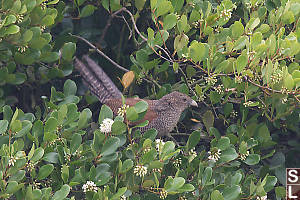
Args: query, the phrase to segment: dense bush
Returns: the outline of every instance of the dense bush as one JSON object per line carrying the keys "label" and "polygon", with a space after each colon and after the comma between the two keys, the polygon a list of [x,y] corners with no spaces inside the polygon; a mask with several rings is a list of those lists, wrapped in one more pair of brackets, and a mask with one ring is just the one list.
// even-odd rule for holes
{"label": "dense bush", "polygon": [[[285,167],[299,167],[299,160],[295,159],[295,154],[300,153],[299,144],[300,29],[299,24],[300,0],[203,1],[199,0],[146,0],[125,1],[112,0],[92,1],[78,0],[73,2],[33,0],[1,0],[0,17],[0,107],[1,111],[0,130],[1,157],[0,174],[0,199],[7,199],[209,199],[213,200],[258,199],[285,199]],[[83,89],[80,84],[64,77],[68,76],[77,82],[73,70],[72,61],[76,48],[76,39],[79,58],[90,47],[92,52],[105,53],[114,60],[132,70],[120,79],[127,96],[135,94],[159,98],[173,90],[178,90],[189,95],[199,102],[200,108],[184,112],[177,130],[176,138],[181,145],[177,147],[173,141],[166,141],[156,138],[157,131],[153,129],[143,134],[126,124],[124,117],[133,122],[147,110],[148,106],[144,101],[124,111],[123,116],[114,116],[108,106],[102,105],[98,117],[94,99],[87,94],[82,98]],[[121,73],[114,68],[107,72],[115,81]],[[98,60],[102,65],[116,67],[116,64],[110,64],[97,56]],[[136,126],[145,126],[147,121]]]}

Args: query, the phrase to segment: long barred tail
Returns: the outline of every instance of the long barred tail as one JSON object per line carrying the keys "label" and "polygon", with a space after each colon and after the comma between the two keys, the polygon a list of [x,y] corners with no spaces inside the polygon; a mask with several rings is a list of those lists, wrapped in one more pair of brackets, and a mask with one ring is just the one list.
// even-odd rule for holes
{"label": "long barred tail", "polygon": [[98,65],[91,59],[86,55],[83,56],[83,61],[85,61],[87,65],[86,65],[81,61],[79,59],[75,58],[75,66],[78,70],[88,86],[90,90],[102,103],[106,103],[107,100],[113,98],[121,99],[122,94],[119,90],[99,65]]}

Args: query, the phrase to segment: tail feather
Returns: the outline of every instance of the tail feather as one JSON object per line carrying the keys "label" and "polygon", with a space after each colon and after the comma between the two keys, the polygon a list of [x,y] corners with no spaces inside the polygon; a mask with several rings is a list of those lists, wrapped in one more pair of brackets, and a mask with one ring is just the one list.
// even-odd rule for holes
{"label": "tail feather", "polygon": [[100,101],[100,102],[105,103],[108,99],[113,98],[121,99],[122,94],[119,90],[99,65],[98,65],[91,59],[86,55],[84,57],[83,55],[83,60],[88,64],[86,65],[78,59],[76,57],[75,62],[75,67],[77,68],[84,79],[90,90]]}

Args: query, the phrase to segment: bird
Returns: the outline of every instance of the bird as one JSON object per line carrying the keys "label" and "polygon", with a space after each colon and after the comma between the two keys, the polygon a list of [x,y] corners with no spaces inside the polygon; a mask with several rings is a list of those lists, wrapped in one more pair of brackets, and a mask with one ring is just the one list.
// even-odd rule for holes
{"label": "bird", "polygon": [[[148,125],[139,128],[142,134],[143,133],[148,130],[153,128],[157,130],[157,137],[169,137],[173,139],[171,135],[171,131],[175,128],[180,118],[182,112],[187,108],[191,106],[198,107],[197,102],[187,95],[176,91],[170,93],[157,100],[152,100],[136,98],[125,98],[125,105],[134,106],[137,102],[142,101],[146,101],[148,104],[148,108],[146,113],[144,116],[142,121],[148,120],[149,121]],[[98,99],[102,103],[110,107],[114,114],[117,115],[118,111],[123,105],[122,94],[117,87],[107,75],[100,66],[87,55],[84,55],[81,60],[75,58],[74,66],[80,73],[84,81],[87,85],[89,89]]]}

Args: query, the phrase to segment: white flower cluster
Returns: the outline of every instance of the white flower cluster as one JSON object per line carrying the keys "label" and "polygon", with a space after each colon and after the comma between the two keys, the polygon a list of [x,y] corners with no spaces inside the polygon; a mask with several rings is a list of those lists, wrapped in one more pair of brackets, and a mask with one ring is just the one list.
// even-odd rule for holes
{"label": "white flower cluster", "polygon": [[275,71],[274,71],[270,77],[270,79],[273,84],[277,84],[278,83],[282,80],[283,76],[283,72],[281,70],[277,70]]}
{"label": "white flower cluster", "polygon": [[27,50],[28,46],[29,45],[27,45],[23,46],[18,47],[18,49],[17,50],[21,53],[25,52]]}
{"label": "white flower cluster", "polygon": [[100,131],[104,133],[110,133],[111,131],[112,124],[115,122],[111,119],[109,118],[105,118],[107,119],[104,119],[100,126]]}
{"label": "white flower cluster", "polygon": [[287,103],[288,99],[286,98],[282,98],[281,101],[282,105],[283,104]]}
{"label": "white flower cluster", "polygon": [[193,159],[194,160],[195,157],[197,157],[197,151],[196,153],[195,148],[191,149],[188,153],[189,157],[189,161],[190,163]]}
{"label": "white flower cluster", "polygon": [[231,113],[230,114],[231,119],[232,118],[236,118],[238,116],[238,112],[234,110],[233,109]]}
{"label": "white flower cluster", "polygon": [[180,158],[176,158],[178,159],[175,159],[173,163],[175,167],[179,168],[182,162],[182,159]]}
{"label": "white flower cluster", "polygon": [[13,157],[10,157],[10,158],[8,162],[8,166],[14,166],[14,165],[16,161],[17,160]]}
{"label": "white flower cluster", "polygon": [[147,174],[147,167],[142,165],[137,165],[134,169],[134,173],[136,176],[143,177]]}
{"label": "white flower cluster", "polygon": [[45,1],[40,4],[40,5],[43,10],[45,10],[47,7],[47,1]]}
{"label": "white flower cluster", "polygon": [[242,83],[242,77],[240,76],[235,76],[235,83],[240,83],[238,84]]}
{"label": "white flower cluster", "polygon": [[224,88],[223,84],[221,84],[216,87],[214,87],[214,89],[218,94],[222,94],[224,90]]}
{"label": "white flower cluster", "polygon": [[151,148],[152,147],[148,146],[143,149],[143,153],[145,154],[151,150]]}
{"label": "white flower cluster", "polygon": [[255,198],[258,200],[267,200],[267,195],[260,197]]}
{"label": "white flower cluster", "polygon": [[162,173],[162,168],[155,168],[151,170],[154,172],[161,173]]}
{"label": "white flower cluster", "polygon": [[121,197],[120,195],[120,200],[126,200],[128,198],[124,195],[122,195]]}
{"label": "white flower cluster", "polygon": [[129,105],[123,104],[121,108],[118,108],[117,115],[120,116],[124,117],[124,115],[125,115],[127,110],[129,107]]}
{"label": "white flower cluster", "polygon": [[168,193],[167,191],[163,189],[163,191],[162,189],[159,193],[160,195],[160,199],[165,199],[167,197]]}
{"label": "white flower cluster", "polygon": [[93,192],[97,192],[98,189],[96,185],[93,181],[87,181],[86,184],[85,183],[82,187],[84,193],[88,192],[89,191]]}
{"label": "white flower cluster", "polygon": [[19,14],[15,17],[17,18],[17,23],[21,23],[23,21],[24,17],[24,15],[23,14]]}
{"label": "white flower cluster", "polygon": [[254,103],[255,102],[249,101],[245,102],[242,104],[246,107],[249,107],[250,105]]}
{"label": "white flower cluster", "polygon": [[242,160],[246,160],[246,159],[249,155],[250,154],[248,150],[245,154],[240,154],[241,161]]}
{"label": "white flower cluster", "polygon": [[28,162],[26,165],[27,170],[31,172],[34,168],[35,166],[32,162]]}
{"label": "white flower cluster", "polygon": [[179,200],[186,200],[188,199],[184,196],[179,197]]}
{"label": "white flower cluster", "polygon": [[164,141],[160,139],[156,139],[155,141],[156,145],[156,148],[158,152],[161,152],[165,143]]}
{"label": "white flower cluster", "polygon": [[218,161],[220,159],[221,151],[219,148],[218,150],[213,152],[209,151],[208,150],[209,155],[208,159],[214,162]]}
{"label": "white flower cluster", "polygon": [[42,33],[43,32],[44,32],[46,28],[47,27],[43,25],[40,27]]}
{"label": "white flower cluster", "polygon": [[217,81],[216,77],[210,76],[208,77],[206,77],[204,78],[207,84],[214,85],[215,85],[215,84]]}
{"label": "white flower cluster", "polygon": [[230,19],[232,14],[232,10],[230,9],[225,9],[223,10],[222,10],[220,15],[221,19],[223,16],[225,20],[229,20]]}

